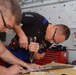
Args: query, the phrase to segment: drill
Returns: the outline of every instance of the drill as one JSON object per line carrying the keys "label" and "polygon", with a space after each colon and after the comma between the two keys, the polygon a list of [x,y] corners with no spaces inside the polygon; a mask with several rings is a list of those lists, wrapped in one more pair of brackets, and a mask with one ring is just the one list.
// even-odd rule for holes
{"label": "drill", "polygon": [[[13,50],[18,51],[20,47],[19,44],[19,38],[20,37],[16,36],[11,40],[11,46]],[[29,59],[31,63],[33,62],[34,58],[34,52],[33,52],[29,50],[28,53],[29,51]],[[34,37],[28,37],[28,44],[30,44],[30,42],[34,42]]]}

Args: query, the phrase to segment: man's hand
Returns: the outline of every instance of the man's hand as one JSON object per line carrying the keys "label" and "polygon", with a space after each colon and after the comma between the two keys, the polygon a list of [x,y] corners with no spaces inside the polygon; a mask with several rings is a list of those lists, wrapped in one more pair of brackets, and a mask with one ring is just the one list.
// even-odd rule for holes
{"label": "man's hand", "polygon": [[23,69],[23,68],[18,65],[14,65],[8,68],[2,67],[3,70],[0,72],[0,75],[16,75],[20,73],[22,74],[27,72]]}
{"label": "man's hand", "polygon": [[29,69],[33,68],[34,69],[38,69],[42,67],[43,67],[43,66],[35,64],[35,63],[31,64],[27,64],[27,68]]}
{"label": "man's hand", "polygon": [[7,73],[8,71],[7,75],[15,75],[21,73],[21,74],[26,72],[25,71],[22,67],[21,67],[18,65],[15,65],[11,66],[11,67],[7,69]]}
{"label": "man's hand", "polygon": [[38,52],[39,48],[39,43],[33,42],[32,41],[29,45],[29,50],[33,52]]}
{"label": "man's hand", "polygon": [[19,38],[19,44],[21,48],[23,48],[27,49],[28,47],[28,39],[26,35],[22,36]]}

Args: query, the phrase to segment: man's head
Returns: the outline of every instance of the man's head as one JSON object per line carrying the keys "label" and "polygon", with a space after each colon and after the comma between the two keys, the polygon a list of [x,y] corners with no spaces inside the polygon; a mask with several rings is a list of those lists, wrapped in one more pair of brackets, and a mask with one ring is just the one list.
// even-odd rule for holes
{"label": "man's head", "polygon": [[51,43],[57,43],[55,44],[61,43],[68,39],[70,35],[70,30],[66,25],[62,24],[59,24],[55,25],[49,25],[46,31],[46,34],[45,39]]}
{"label": "man's head", "polygon": [[[5,32],[6,28],[9,29],[9,28],[13,28],[13,26],[17,24],[17,25],[20,24],[22,16],[21,13],[21,8],[17,0],[0,0],[0,32]],[[5,25],[6,23],[6,27]]]}

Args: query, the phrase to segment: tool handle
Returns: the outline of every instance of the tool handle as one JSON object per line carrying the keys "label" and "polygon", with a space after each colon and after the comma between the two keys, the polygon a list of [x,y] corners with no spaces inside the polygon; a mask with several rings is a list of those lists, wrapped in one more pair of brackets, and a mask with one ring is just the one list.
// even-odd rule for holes
{"label": "tool handle", "polygon": [[[33,52],[29,50],[29,57],[31,64],[33,62],[34,58],[34,52]],[[33,37],[29,37],[28,39],[29,41],[29,45],[30,43],[31,42],[35,42],[37,40]]]}

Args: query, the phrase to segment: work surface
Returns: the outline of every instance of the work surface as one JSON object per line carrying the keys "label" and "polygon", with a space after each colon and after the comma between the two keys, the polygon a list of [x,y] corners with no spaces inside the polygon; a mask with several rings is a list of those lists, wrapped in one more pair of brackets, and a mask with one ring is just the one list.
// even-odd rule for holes
{"label": "work surface", "polygon": [[[51,75],[76,75],[76,70],[75,70],[71,67],[72,68],[68,68],[58,69],[48,70],[54,74],[48,74]],[[48,67],[49,65],[52,66],[60,66],[61,64],[61,66],[66,64],[54,63],[49,63],[51,64],[47,64]],[[22,74],[25,75],[31,75],[29,74]]]}

